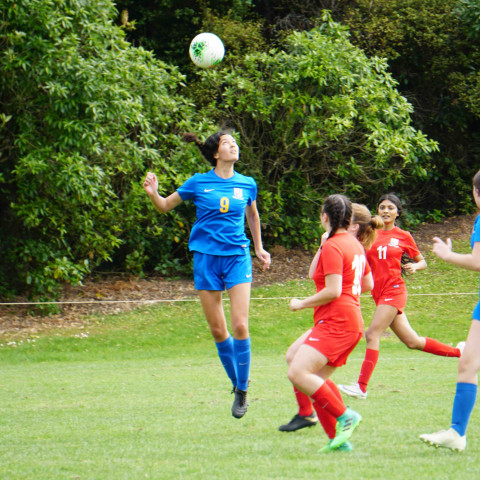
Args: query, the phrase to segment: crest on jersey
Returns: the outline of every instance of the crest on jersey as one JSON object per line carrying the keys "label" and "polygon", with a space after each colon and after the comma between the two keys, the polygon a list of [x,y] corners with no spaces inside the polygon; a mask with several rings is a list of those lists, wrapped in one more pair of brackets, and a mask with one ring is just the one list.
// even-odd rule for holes
{"label": "crest on jersey", "polygon": [[243,200],[243,189],[241,188],[234,188],[233,198],[241,200]]}
{"label": "crest on jersey", "polygon": [[389,246],[396,247],[400,246],[399,245],[400,240],[396,238],[391,238],[390,241]]}

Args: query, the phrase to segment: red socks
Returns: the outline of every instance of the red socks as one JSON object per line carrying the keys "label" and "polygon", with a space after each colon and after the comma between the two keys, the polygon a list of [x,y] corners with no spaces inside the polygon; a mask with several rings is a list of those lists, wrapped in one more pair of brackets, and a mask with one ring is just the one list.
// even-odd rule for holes
{"label": "red socks", "polygon": [[295,397],[296,395],[296,400],[299,406],[299,410],[298,414],[302,416],[308,416],[312,415],[313,411],[313,407],[309,396],[304,393],[300,391],[295,387],[294,386]]}
{"label": "red socks", "polygon": [[375,368],[379,355],[379,351],[371,349],[366,349],[365,357],[363,362],[359,376],[358,383],[361,390],[365,393],[367,389],[367,386]]}
{"label": "red socks", "polygon": [[310,397],[313,399],[313,406],[322,425],[329,438],[335,438],[336,419],[346,411],[346,407],[334,382],[329,379]]}
{"label": "red socks", "polygon": [[460,357],[462,352],[457,348],[446,345],[436,340],[431,338],[425,337],[426,342],[423,351],[429,353],[440,356],[451,357]]}
{"label": "red socks", "polygon": [[[319,420],[321,424],[329,439],[334,439],[336,432],[336,425],[337,421],[335,417],[329,413],[326,409],[320,407],[315,409]],[[339,400],[343,403],[342,399],[341,394],[336,385],[332,380],[328,379],[325,383]]]}

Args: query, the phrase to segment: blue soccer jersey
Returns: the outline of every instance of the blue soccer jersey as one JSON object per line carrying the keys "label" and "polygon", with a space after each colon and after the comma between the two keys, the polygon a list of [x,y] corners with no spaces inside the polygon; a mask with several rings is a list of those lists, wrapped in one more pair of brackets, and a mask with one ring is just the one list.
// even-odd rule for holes
{"label": "blue soccer jersey", "polygon": [[245,210],[247,205],[251,205],[256,200],[257,188],[254,179],[235,172],[231,178],[225,179],[217,176],[213,169],[206,174],[196,174],[186,181],[177,191],[183,200],[193,199],[196,209],[197,219],[192,228],[189,243],[189,250],[207,254],[224,256],[231,255],[240,255],[248,253],[250,243],[245,232]]}

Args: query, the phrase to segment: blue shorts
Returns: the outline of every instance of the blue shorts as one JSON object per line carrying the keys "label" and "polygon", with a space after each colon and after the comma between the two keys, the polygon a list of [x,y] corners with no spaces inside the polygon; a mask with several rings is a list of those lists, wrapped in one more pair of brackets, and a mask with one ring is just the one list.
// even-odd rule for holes
{"label": "blue shorts", "polygon": [[472,317],[473,320],[477,320],[480,321],[480,301],[479,301],[476,306],[473,312]]}
{"label": "blue shorts", "polygon": [[250,254],[244,255],[220,256],[194,252],[193,267],[195,289],[200,290],[222,291],[226,288],[227,290],[239,284],[252,282],[252,263]]}

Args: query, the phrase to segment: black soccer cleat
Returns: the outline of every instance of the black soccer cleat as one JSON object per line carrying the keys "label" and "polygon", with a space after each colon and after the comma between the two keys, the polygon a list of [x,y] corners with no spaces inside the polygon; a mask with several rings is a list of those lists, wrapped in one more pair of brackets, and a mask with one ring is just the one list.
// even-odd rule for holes
{"label": "black soccer cleat", "polygon": [[234,401],[232,407],[232,415],[236,418],[242,418],[245,414],[247,410],[248,405],[247,400],[247,391],[241,390],[235,387],[232,392],[235,396]]}
{"label": "black soccer cleat", "polygon": [[281,431],[290,432],[298,430],[303,428],[315,426],[318,421],[317,415],[314,411],[310,416],[304,416],[296,414],[289,423],[288,423],[277,428]]}

